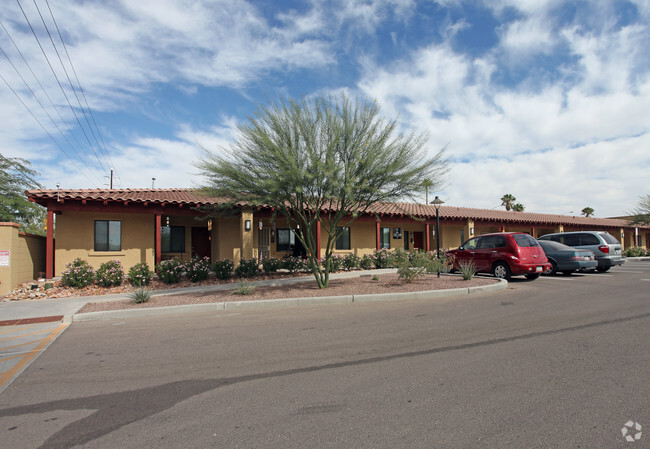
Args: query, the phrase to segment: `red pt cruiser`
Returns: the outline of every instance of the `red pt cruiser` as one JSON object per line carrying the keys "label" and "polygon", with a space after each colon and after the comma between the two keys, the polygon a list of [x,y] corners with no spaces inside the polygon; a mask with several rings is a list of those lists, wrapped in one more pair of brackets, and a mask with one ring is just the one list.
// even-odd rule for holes
{"label": "red pt cruiser", "polygon": [[473,262],[478,272],[491,273],[496,277],[509,280],[512,275],[523,275],[530,280],[537,279],[540,275],[551,267],[543,250],[535,238],[525,233],[511,232],[487,234],[472,238],[467,241],[457,249],[448,251],[446,255],[452,259],[453,269],[458,270],[460,264]]}

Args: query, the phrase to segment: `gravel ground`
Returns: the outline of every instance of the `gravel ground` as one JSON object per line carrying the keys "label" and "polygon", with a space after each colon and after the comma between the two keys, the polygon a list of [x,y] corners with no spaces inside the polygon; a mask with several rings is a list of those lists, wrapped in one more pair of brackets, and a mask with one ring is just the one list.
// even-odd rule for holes
{"label": "gravel ground", "polygon": [[[426,275],[408,284],[399,280],[396,274],[383,274],[378,276],[378,280],[373,280],[372,276],[368,276],[331,280],[329,288],[324,290],[317,287],[315,280],[295,285],[286,285],[270,287],[255,287],[250,295],[237,295],[230,291],[218,291],[198,294],[192,293],[173,295],[167,294],[152,297],[147,303],[137,304],[130,300],[90,303],[83,307],[79,313],[99,311],[156,307],[219,302],[256,300],[305,297],[354,295],[363,294],[395,293],[472,287],[492,284],[499,281],[492,278],[475,278],[465,282],[459,275],[444,275],[439,278],[435,275]],[[236,283],[232,288],[238,288]]]}

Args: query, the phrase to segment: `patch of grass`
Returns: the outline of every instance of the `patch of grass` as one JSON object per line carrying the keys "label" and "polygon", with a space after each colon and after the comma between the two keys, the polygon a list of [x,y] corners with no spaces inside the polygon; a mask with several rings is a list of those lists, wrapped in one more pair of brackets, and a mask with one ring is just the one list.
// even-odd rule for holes
{"label": "patch of grass", "polygon": [[138,304],[148,302],[152,295],[152,291],[144,288],[145,287],[141,287],[137,289],[128,297],[133,300]]}
{"label": "patch of grass", "polygon": [[465,280],[471,280],[477,272],[477,267],[473,262],[469,261],[463,261],[459,263],[459,271],[464,281]]}
{"label": "patch of grass", "polygon": [[374,275],[372,278],[373,281],[378,281],[379,279],[377,275]]}
{"label": "patch of grass", "polygon": [[255,287],[245,282],[238,282],[238,287],[233,290],[231,294],[245,296],[253,294]]}

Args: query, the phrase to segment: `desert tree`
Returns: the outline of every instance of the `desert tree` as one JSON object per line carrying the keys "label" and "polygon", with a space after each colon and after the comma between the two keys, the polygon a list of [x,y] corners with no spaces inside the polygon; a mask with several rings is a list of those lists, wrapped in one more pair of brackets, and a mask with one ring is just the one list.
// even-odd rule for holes
{"label": "desert tree", "polygon": [[45,210],[40,206],[28,201],[24,191],[28,189],[41,188],[40,184],[36,180],[37,172],[30,167],[30,162],[21,158],[10,158],[0,154],[0,221],[8,221],[15,222],[21,225],[24,231],[41,234],[45,216]]}
{"label": "desert tree", "polygon": [[[449,167],[442,148],[430,157],[427,136],[416,132],[400,134],[396,120],[383,119],[377,102],[352,100],[342,94],[340,97],[322,96],[311,98],[279,100],[259,107],[256,113],[238,127],[239,133],[231,145],[218,153],[207,151],[197,165],[206,181],[206,190],[209,194],[252,205],[266,205],[284,216],[307,252],[310,267],[320,288],[328,287],[332,253],[343,226],[347,226],[378,202],[413,199],[421,191],[422,179],[431,179],[435,187],[440,184]],[[326,239],[322,260],[316,260],[318,244],[313,232],[318,222]]]}
{"label": "desert tree", "polygon": [[586,207],[582,209],[581,214],[585,216],[586,217],[591,217],[594,213],[594,209],[590,207]]}
{"label": "desert tree", "polygon": [[650,193],[640,197],[638,201],[637,205],[634,210],[630,213],[631,217],[630,221],[632,225],[633,224],[638,224],[643,225],[650,226]]}
{"label": "desert tree", "polygon": [[512,205],[511,208],[514,212],[524,212],[525,208],[525,206],[521,203],[516,203]]}

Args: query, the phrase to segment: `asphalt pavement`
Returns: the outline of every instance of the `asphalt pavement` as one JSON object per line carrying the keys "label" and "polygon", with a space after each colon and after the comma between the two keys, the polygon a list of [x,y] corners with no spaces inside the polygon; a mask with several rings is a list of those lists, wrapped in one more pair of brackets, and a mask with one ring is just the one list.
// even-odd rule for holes
{"label": "asphalt pavement", "polygon": [[649,264],[628,264],[603,273],[543,277],[533,282],[513,278],[507,290],[435,300],[417,300],[232,312],[182,313],[171,316],[134,316],[112,320],[74,323],[0,395],[0,439],[5,447],[175,448],[180,447],[324,447],[391,448],[401,447],[648,448],[648,371],[647,343],[650,339]]}

